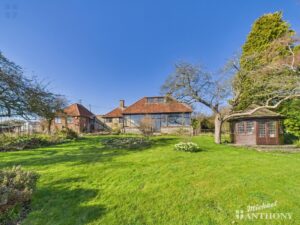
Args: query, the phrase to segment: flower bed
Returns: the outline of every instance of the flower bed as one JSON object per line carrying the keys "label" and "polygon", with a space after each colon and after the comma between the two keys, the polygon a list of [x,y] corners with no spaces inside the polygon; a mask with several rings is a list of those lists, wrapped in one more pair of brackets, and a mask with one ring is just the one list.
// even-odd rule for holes
{"label": "flower bed", "polygon": [[109,137],[111,138],[106,138],[101,141],[104,147],[112,149],[140,149],[145,148],[151,146],[151,140],[141,137]]}
{"label": "flower bed", "polygon": [[67,140],[75,139],[79,136],[74,131],[70,130],[65,130],[52,135],[40,134],[26,135],[22,135],[18,136],[11,134],[4,134],[0,135],[0,151],[14,151],[26,149],[30,149],[56,144],[65,142]]}
{"label": "flower bed", "polygon": [[200,149],[198,145],[192,142],[181,142],[177,144],[175,144],[174,149],[178,151],[192,152],[196,152],[200,151]]}

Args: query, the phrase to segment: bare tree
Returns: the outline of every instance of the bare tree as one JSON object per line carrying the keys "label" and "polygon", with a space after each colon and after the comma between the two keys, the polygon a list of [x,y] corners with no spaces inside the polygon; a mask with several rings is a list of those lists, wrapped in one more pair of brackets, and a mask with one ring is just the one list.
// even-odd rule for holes
{"label": "bare tree", "polygon": [[182,63],[175,65],[175,72],[169,76],[162,87],[162,91],[164,94],[171,95],[177,99],[188,104],[199,103],[207,107],[212,110],[215,115],[215,143],[221,143],[221,127],[224,120],[223,119],[224,115],[222,115],[221,109],[230,95],[230,83],[228,79],[224,79],[214,80],[212,74],[205,71],[199,66],[186,63]]}
{"label": "bare tree", "polygon": [[40,116],[44,117],[48,119],[53,117],[53,113],[63,107],[65,101],[63,97],[53,93],[47,89],[47,85],[45,85],[41,82],[34,78],[30,79],[25,76],[21,67],[10,61],[6,58],[0,53],[0,117],[7,117],[20,116],[25,118],[29,118],[32,116]]}
{"label": "bare tree", "polygon": [[145,136],[147,137],[152,135],[154,130],[153,127],[153,121],[151,117],[150,116],[146,116],[144,117],[139,121],[138,126],[139,131]]}
{"label": "bare tree", "polygon": [[67,100],[63,97],[58,95],[51,95],[53,96],[48,96],[48,98],[45,98],[45,96],[39,99],[43,101],[38,101],[36,102],[38,107],[37,106],[36,112],[37,110],[37,115],[41,117],[46,120],[47,126],[47,132],[50,133],[51,133],[51,128],[52,122],[57,115],[57,113],[62,113],[63,109],[66,105],[67,104]]}

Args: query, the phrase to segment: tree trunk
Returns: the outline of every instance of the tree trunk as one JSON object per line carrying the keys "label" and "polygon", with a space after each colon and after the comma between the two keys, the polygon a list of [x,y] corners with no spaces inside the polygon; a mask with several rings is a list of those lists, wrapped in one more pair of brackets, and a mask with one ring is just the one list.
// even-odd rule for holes
{"label": "tree trunk", "polygon": [[50,134],[51,132],[51,128],[52,120],[48,120],[47,123],[47,133]]}
{"label": "tree trunk", "polygon": [[221,133],[222,121],[223,123],[222,118],[220,114],[216,114],[215,119],[215,132],[214,136],[215,142],[216,144],[220,144],[221,142]]}

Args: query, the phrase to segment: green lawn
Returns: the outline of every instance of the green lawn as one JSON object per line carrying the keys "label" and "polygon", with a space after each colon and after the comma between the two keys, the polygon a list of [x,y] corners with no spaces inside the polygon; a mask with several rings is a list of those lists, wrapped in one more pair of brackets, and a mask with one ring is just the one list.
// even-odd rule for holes
{"label": "green lawn", "polygon": [[[192,139],[202,147],[203,151],[196,153],[177,152],[173,150],[173,145],[181,140],[175,137],[161,137],[155,138],[155,144],[151,148],[137,151],[123,150],[110,150],[101,148],[100,139],[106,137],[87,137],[82,140],[50,147],[16,152],[0,153],[0,168],[16,165],[21,165],[30,170],[37,171],[41,176],[38,183],[38,188],[34,196],[31,212],[23,224],[28,225],[68,225],[91,224],[128,224],[132,225],[139,224],[171,225],[184,224],[266,224],[300,224],[300,154],[276,153],[268,153],[222,145],[214,145],[211,137],[203,136]],[[293,213],[293,219],[277,221],[259,220],[255,222],[239,220],[235,218],[235,210],[245,210],[248,205],[271,203],[277,200],[277,207],[266,211],[288,213]]]}

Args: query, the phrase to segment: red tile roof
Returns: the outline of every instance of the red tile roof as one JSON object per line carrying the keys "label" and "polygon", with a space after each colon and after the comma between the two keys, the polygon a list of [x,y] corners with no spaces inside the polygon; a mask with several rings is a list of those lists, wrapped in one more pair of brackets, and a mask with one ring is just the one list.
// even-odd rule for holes
{"label": "red tile roof", "polygon": [[123,110],[119,107],[117,108],[116,108],[110,112],[102,116],[104,118],[118,118],[123,117],[123,113],[122,115]]}
{"label": "red tile roof", "polygon": [[75,116],[90,117],[90,118],[96,116],[92,113],[82,105],[77,103],[76,103],[74,104],[73,104],[67,107],[63,110],[66,114],[71,116]]}
{"label": "red tile roof", "polygon": [[146,96],[135,103],[128,107],[123,111],[123,114],[145,114],[166,113],[191,113],[192,111],[191,107],[183,103],[181,103],[174,99],[170,98],[166,99],[166,102],[154,103],[148,103],[147,98]]}

